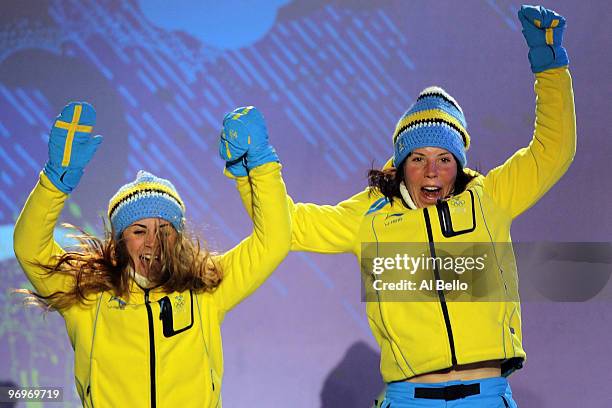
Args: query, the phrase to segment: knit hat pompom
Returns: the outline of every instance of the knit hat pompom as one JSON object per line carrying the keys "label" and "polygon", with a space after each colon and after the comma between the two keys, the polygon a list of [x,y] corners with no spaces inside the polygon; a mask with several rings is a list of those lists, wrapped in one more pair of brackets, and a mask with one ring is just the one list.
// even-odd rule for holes
{"label": "knit hat pompom", "polygon": [[442,88],[435,86],[431,86],[424,89],[419,95],[414,103],[398,122],[393,136],[394,150],[394,166],[399,166],[408,155],[417,148],[426,147],[438,147],[446,149],[454,155],[464,168],[467,163],[466,152],[470,144],[470,137],[466,130],[467,124],[462,109],[455,99]]}
{"label": "knit hat pompom", "polygon": [[123,231],[134,222],[146,218],[160,218],[170,222],[179,233],[184,228],[185,206],[173,184],[169,181],[140,169],[135,180],[122,186],[109,201],[108,214],[116,239],[120,237]]}

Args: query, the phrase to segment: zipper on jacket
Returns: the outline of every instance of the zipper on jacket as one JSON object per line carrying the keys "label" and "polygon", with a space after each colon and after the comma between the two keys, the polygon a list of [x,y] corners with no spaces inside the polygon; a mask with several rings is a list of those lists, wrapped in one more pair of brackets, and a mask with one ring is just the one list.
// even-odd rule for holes
{"label": "zipper on jacket", "polygon": [[[450,348],[452,365],[456,367],[457,363],[451,323],[444,294],[442,290],[436,290],[440,301],[445,323]],[[435,248],[431,224],[427,208],[424,208],[423,210],[427,231],[431,256],[435,258],[436,256]],[[439,271],[436,262],[434,262],[434,275],[436,280],[440,279]]]}
{"label": "zipper on jacket", "polygon": [[86,389],[86,395],[89,399],[91,404],[91,407],[94,408],[93,397],[91,395],[91,385],[88,385]]}
{"label": "zipper on jacket", "polygon": [[149,300],[149,293],[150,289],[144,289],[145,297],[145,304],[147,309],[148,321],[149,336],[150,358],[150,382],[151,404],[151,408],[156,408],[156,393],[155,370],[155,347],[154,336],[153,315],[151,307]]}

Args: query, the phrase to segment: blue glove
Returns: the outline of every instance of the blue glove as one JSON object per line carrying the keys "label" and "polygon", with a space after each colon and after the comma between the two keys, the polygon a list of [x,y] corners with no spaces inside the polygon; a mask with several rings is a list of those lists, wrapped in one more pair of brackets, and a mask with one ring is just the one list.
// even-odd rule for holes
{"label": "blue glove", "polygon": [[219,144],[219,152],[222,159],[226,161],[225,167],[229,173],[236,177],[244,177],[249,175],[246,167],[246,150],[242,149],[237,143],[237,132],[232,129],[231,134],[229,129],[226,129],[225,124],[229,116],[234,113],[227,113],[224,119],[224,127],[221,132]]}
{"label": "blue glove", "polygon": [[65,107],[57,118],[50,132],[48,151],[49,158],[43,170],[44,173],[55,186],[61,191],[70,194],[79,182],[85,167],[93,156],[102,140],[102,136],[91,136],[96,119],[96,113],[93,107],[85,102],[71,102]]}
{"label": "blue glove", "polygon": [[246,172],[258,166],[271,162],[278,162],[279,160],[274,148],[269,144],[268,135],[264,119],[260,112],[255,108],[251,106],[236,109],[232,112],[227,114],[224,119],[219,149],[221,157],[227,162],[226,167],[230,173],[236,176],[244,176]]}
{"label": "blue glove", "polygon": [[564,47],[562,47],[563,36],[566,24],[566,19],[553,11],[540,6],[533,6],[523,5],[518,12],[518,16],[523,28],[522,32],[530,49],[529,56],[532,72],[537,73],[549,69],[568,65],[569,61],[567,53]]}

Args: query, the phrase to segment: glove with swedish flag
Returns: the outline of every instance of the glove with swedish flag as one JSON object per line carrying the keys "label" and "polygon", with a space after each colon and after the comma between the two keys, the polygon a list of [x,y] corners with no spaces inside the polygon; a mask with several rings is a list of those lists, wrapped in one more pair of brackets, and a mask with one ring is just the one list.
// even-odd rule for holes
{"label": "glove with swedish flag", "polygon": [[253,106],[238,108],[225,115],[219,145],[219,152],[222,159],[226,161],[226,170],[236,177],[246,176],[251,169],[269,162],[279,162],[275,149],[269,144],[268,133],[263,115]]}
{"label": "glove with swedish flag", "polygon": [[523,5],[518,12],[518,16],[523,28],[522,32],[530,49],[529,56],[532,72],[537,73],[549,69],[568,65],[569,61],[566,49],[562,46],[563,36],[566,24],[565,18],[553,11],[540,6]]}
{"label": "glove with swedish flag", "polygon": [[44,173],[55,186],[61,191],[68,194],[72,192],[79,182],[86,166],[95,153],[102,140],[102,135],[92,136],[93,127],[96,120],[96,113],[93,107],[85,102],[70,102],[62,111],[51,128],[48,149],[49,158],[43,170]]}

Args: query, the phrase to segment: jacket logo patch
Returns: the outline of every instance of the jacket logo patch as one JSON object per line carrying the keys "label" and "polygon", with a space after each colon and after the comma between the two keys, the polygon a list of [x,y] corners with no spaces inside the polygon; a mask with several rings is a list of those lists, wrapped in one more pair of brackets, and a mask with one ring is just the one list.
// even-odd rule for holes
{"label": "jacket logo patch", "polygon": [[174,296],[174,300],[173,305],[175,310],[179,312],[182,311],[185,305],[185,302],[184,297],[182,294]]}
{"label": "jacket logo patch", "polygon": [[456,207],[461,207],[465,205],[465,201],[461,199],[453,197],[454,198],[449,199],[449,202],[448,200],[449,205]]}
{"label": "jacket logo patch", "polygon": [[[110,308],[124,310],[127,303],[122,299],[118,297],[114,296],[113,296],[109,299],[108,303],[108,307]],[[116,304],[113,302],[117,302]]]}

